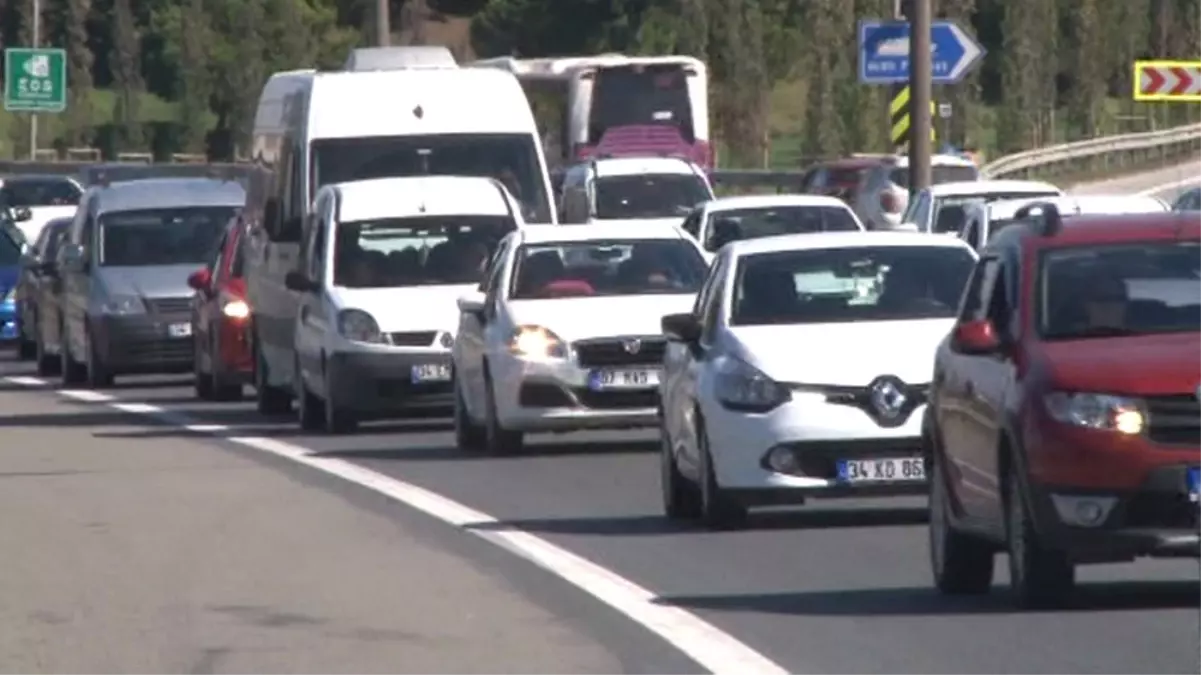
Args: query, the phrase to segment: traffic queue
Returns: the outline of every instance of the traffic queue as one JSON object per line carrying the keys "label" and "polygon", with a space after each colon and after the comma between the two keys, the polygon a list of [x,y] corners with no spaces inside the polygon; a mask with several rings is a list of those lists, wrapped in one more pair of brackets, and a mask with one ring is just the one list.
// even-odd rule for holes
{"label": "traffic queue", "polygon": [[[849,496],[930,494],[930,555],[935,585],[946,594],[986,593],[997,553],[1007,553],[1016,602],[1031,607],[1059,602],[1071,590],[1076,566],[1154,556],[1198,556],[1198,452],[1201,448],[1201,304],[1201,220],[1152,198],[1074,198],[1046,183],[986,180],[969,163],[935,160],[935,186],[909,198],[905,158],[862,163],[858,193],[717,197],[704,169],[681,157],[590,157],[567,169],[561,190],[552,189],[528,103],[511,75],[499,71],[427,68],[274,75],[266,85],[255,120],[256,169],[246,175],[99,181],[84,190],[72,217],[50,220],[23,245],[5,234],[0,263],[14,269],[6,333],[42,375],[57,375],[64,386],[109,387],[118,376],[191,371],[200,399],[231,401],[252,390],[259,413],[294,417],[304,432],[347,434],[366,422],[436,409],[453,416],[457,446],[462,452],[518,456],[528,434],[596,429],[657,429],[664,515],[723,529],[743,526],[754,508]],[[488,114],[441,103],[487,91]],[[307,108],[283,117],[283,99]]]}

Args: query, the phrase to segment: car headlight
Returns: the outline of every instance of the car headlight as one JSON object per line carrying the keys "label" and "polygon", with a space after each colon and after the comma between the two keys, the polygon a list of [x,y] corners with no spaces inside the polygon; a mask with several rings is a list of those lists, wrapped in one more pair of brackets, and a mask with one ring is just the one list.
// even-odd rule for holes
{"label": "car headlight", "polygon": [[746,412],[767,412],[792,399],[789,389],[778,383],[754,367],[739,359],[728,356],[721,356],[715,362],[716,373],[715,380],[715,396],[720,404],[730,410]]}
{"label": "car headlight", "polygon": [[7,290],[7,291],[0,302],[7,304],[15,302],[17,288],[15,286]]}
{"label": "car headlight", "polygon": [[222,312],[226,317],[234,319],[244,319],[248,317],[250,312],[249,307],[245,301],[234,299],[226,301],[222,306]]}
{"label": "car headlight", "polygon": [[1122,434],[1131,435],[1141,434],[1146,424],[1146,416],[1139,400],[1127,397],[1093,393],[1063,392],[1052,392],[1044,395],[1044,402],[1049,415],[1060,423],[1092,429],[1115,431]]}
{"label": "car headlight", "polygon": [[145,305],[141,298],[134,296],[109,296],[101,305],[101,310],[103,314],[122,315],[132,315],[143,314],[146,310]]}
{"label": "car headlight", "polygon": [[371,315],[364,311],[356,309],[346,309],[339,312],[337,316],[337,323],[339,334],[345,338],[352,341],[370,343],[382,343],[384,339],[377,322]]}
{"label": "car headlight", "polygon": [[517,328],[510,340],[510,348],[513,353],[522,356],[532,358],[544,358],[559,359],[566,358],[567,352],[566,343],[552,331],[541,326],[525,325]]}

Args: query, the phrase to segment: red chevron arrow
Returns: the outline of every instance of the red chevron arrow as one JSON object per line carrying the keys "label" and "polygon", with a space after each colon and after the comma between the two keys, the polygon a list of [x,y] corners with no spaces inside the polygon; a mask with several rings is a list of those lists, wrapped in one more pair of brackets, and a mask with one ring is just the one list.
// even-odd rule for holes
{"label": "red chevron arrow", "polygon": [[1179,67],[1174,67],[1170,69],[1177,80],[1176,84],[1169,93],[1173,95],[1180,95],[1186,93],[1192,88],[1193,82],[1193,74],[1188,69]]}
{"label": "red chevron arrow", "polygon": [[1142,93],[1151,95],[1159,93],[1160,88],[1165,84],[1165,78],[1157,67],[1145,67],[1142,71],[1143,78],[1141,84]]}

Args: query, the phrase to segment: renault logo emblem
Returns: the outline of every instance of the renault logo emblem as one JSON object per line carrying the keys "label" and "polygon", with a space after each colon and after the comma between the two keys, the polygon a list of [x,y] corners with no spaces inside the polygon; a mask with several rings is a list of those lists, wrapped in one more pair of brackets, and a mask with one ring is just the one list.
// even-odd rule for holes
{"label": "renault logo emblem", "polygon": [[640,352],[642,344],[640,339],[630,339],[622,342],[622,347],[625,352],[632,355]]}
{"label": "renault logo emblem", "polygon": [[899,415],[907,402],[904,383],[894,376],[882,376],[875,379],[869,386],[870,399],[873,407],[880,416],[887,419],[894,419]]}

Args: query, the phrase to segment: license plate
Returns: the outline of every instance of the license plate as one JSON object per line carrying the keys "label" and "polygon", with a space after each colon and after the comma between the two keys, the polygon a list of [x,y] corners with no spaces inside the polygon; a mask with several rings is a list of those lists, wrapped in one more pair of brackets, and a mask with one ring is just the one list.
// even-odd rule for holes
{"label": "license plate", "polygon": [[838,477],[841,482],[856,483],[906,481],[920,481],[925,480],[924,464],[922,458],[884,458],[880,459],[866,459],[842,460],[838,462]]}
{"label": "license plate", "polygon": [[659,386],[659,369],[624,369],[622,370],[598,370],[590,372],[589,381],[589,388],[595,391],[603,390],[644,389]]}
{"label": "license plate", "polygon": [[192,327],[190,323],[176,323],[167,325],[168,336],[174,338],[183,338],[190,337],[192,333]]}
{"label": "license plate", "polygon": [[1201,468],[1194,467],[1187,470],[1187,478],[1189,501],[1201,504]]}
{"label": "license plate", "polygon": [[412,366],[411,372],[411,380],[413,383],[434,382],[445,382],[451,380],[451,369],[449,364],[419,364]]}

